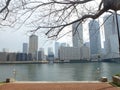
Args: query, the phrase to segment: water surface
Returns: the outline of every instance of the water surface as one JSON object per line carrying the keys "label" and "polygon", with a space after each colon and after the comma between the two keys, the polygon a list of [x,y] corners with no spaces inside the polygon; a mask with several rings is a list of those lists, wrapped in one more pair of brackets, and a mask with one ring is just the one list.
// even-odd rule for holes
{"label": "water surface", "polygon": [[[120,73],[120,64],[114,63],[99,63],[95,62],[97,63],[71,63],[53,64],[0,64],[0,81],[4,81],[7,78],[16,78],[16,80],[21,81],[93,81],[97,80],[101,77],[105,76],[106,77],[110,80],[111,80],[112,75],[119,73]],[[14,74],[14,70],[16,71],[16,75]]]}

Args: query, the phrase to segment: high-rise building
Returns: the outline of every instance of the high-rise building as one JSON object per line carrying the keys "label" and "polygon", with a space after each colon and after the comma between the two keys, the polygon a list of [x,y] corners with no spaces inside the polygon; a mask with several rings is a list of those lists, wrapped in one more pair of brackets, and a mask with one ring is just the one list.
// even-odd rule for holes
{"label": "high-rise building", "polygon": [[[108,15],[104,16],[103,21],[105,21],[104,26],[105,40],[104,46],[106,54],[107,55],[106,58],[114,58],[119,56],[118,53],[119,53],[119,49],[118,36],[117,27],[115,13],[112,15]],[[120,21],[119,23],[120,19],[120,16],[116,16],[118,17],[119,28],[120,30]],[[117,56],[115,55],[112,54],[117,54]],[[119,32],[120,34],[120,31]],[[116,57],[113,57],[114,56]]]}
{"label": "high-rise building", "polygon": [[100,36],[99,23],[95,20],[91,20],[89,23],[89,30],[90,44],[90,51],[91,55],[94,54],[99,54],[101,50],[101,41]]}
{"label": "high-rise building", "polygon": [[23,53],[28,53],[28,44],[27,43],[23,43]]}
{"label": "high-rise building", "polygon": [[60,46],[59,42],[55,42],[55,58],[58,58],[58,51]]}
{"label": "high-rise building", "polygon": [[48,59],[49,61],[53,61],[54,59],[54,57],[53,48],[49,47],[48,50]]}
{"label": "high-rise building", "polygon": [[38,52],[38,60],[45,60],[44,49],[42,48],[40,48]]}
{"label": "high-rise building", "polygon": [[37,56],[39,55],[37,55],[38,47],[38,36],[37,36],[34,34],[32,34],[29,38],[29,53],[33,54],[32,55],[33,60],[37,60]]}
{"label": "high-rise building", "polygon": [[53,55],[53,48],[52,47],[48,47],[48,55]]}
{"label": "high-rise building", "polygon": [[73,47],[78,47],[78,48],[82,46],[83,46],[83,28],[82,23],[77,22],[73,24],[72,27],[72,33],[73,43]]}

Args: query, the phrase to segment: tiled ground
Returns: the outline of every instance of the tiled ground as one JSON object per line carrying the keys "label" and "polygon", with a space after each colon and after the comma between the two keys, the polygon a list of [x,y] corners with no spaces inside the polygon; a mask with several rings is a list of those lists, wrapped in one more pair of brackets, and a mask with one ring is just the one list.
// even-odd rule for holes
{"label": "tiled ground", "polygon": [[6,84],[0,85],[0,90],[120,90],[120,88],[116,87],[114,87],[111,85],[107,83],[10,83]]}

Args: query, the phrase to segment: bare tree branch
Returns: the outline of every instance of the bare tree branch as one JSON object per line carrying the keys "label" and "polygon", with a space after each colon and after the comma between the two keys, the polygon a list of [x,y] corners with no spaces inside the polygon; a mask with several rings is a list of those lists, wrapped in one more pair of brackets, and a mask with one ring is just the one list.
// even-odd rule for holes
{"label": "bare tree branch", "polygon": [[[6,20],[7,16],[8,17],[11,10],[12,9],[15,14],[17,14],[15,18],[17,18],[19,22],[20,19],[18,19],[23,17],[23,23],[21,24],[25,24],[25,22],[31,23],[35,25],[36,26],[34,30],[31,31],[34,32],[35,32],[41,29],[42,28],[47,28],[46,35],[48,35],[48,37],[57,37],[62,30],[64,30],[65,27],[72,25],[72,24],[77,22],[81,23],[88,19],[89,18],[96,19],[101,16],[104,12],[106,12],[110,10],[116,11],[120,10],[120,0],[101,0],[101,1],[97,7],[97,9],[93,6],[91,5],[95,10],[92,10],[88,7],[90,7],[90,5],[89,3],[93,3],[93,1],[95,2],[96,0],[44,0],[46,1],[40,0],[35,0],[37,1],[32,0],[16,0],[16,2],[19,1],[17,2],[21,5],[14,5],[16,4],[15,1],[10,0],[7,0],[5,5],[0,11],[1,14],[4,13],[2,17],[3,17],[3,20]],[[12,1],[14,4],[12,8],[12,4],[10,4],[10,1]],[[77,19],[74,19],[74,15],[76,17],[77,15]],[[10,6],[8,9],[9,4]],[[27,15],[27,16],[24,15],[28,14]],[[72,21],[71,19],[72,17]]]}
{"label": "bare tree branch", "polygon": [[1,14],[5,9],[7,9],[9,5],[11,0],[7,0],[6,3],[6,4],[0,11]]}
{"label": "bare tree branch", "polygon": [[86,3],[92,1],[94,0],[83,0],[77,1],[79,0],[75,1],[68,1],[60,2],[55,0],[51,0],[54,2],[52,3],[63,4],[81,4]]}

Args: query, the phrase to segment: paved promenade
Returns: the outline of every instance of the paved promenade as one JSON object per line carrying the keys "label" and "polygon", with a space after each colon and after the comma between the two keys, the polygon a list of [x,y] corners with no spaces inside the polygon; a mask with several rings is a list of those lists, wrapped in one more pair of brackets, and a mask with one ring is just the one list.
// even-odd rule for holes
{"label": "paved promenade", "polygon": [[38,83],[40,82],[35,83],[31,82],[32,83],[24,82],[19,82],[21,83],[15,82],[17,83],[9,83],[1,85],[0,86],[0,90],[120,90],[120,88],[118,87],[114,87],[111,85],[107,83],[103,83],[91,82],[75,82],[77,83],[73,82],[69,82],[65,83],[67,82],[57,83],[46,83],[48,82],[44,83]]}

